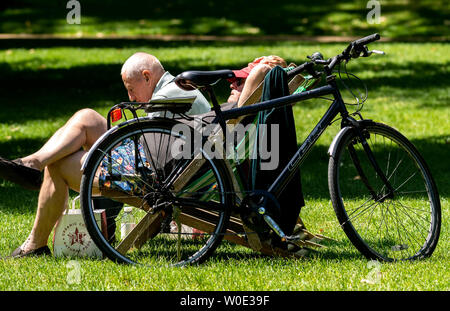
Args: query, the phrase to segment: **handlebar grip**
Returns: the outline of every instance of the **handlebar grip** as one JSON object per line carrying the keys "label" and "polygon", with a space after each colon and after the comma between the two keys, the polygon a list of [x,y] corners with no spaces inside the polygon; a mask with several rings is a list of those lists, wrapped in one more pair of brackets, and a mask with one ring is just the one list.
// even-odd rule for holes
{"label": "handlebar grip", "polygon": [[365,45],[378,40],[380,39],[380,35],[377,33],[370,35],[360,39],[354,41],[353,44],[354,45]]}

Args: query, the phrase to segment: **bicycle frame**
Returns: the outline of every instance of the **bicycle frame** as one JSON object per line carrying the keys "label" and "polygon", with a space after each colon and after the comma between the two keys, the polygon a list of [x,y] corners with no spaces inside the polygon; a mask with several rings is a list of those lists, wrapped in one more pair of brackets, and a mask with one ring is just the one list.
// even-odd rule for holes
{"label": "bicycle frame", "polygon": [[[333,95],[334,100],[320,120],[313,129],[285,167],[275,180],[267,190],[273,196],[278,197],[282,192],[306,158],[312,147],[331,123],[336,116],[340,114],[342,118],[342,127],[349,126],[356,129],[361,139],[365,140],[359,128],[358,122],[350,116],[336,83],[335,77],[329,74],[327,80],[327,85],[297,94],[290,95],[258,103],[248,106],[230,109],[222,111],[211,86],[204,88],[210,95],[214,110],[216,115],[210,124],[217,124],[222,130],[224,134],[227,132],[226,121],[240,117],[255,114],[262,111],[292,105],[298,102],[313,98],[329,95]],[[165,189],[171,191],[178,191],[184,186],[202,165],[205,161],[199,153],[190,159],[184,159],[173,173],[167,177],[165,183]],[[382,200],[393,195],[393,190],[389,182],[377,163],[369,147],[366,145],[365,150],[370,162],[380,177],[384,182],[389,191],[388,195],[382,198],[374,198],[377,200]],[[365,173],[360,171],[358,158],[353,158],[355,165],[362,177]],[[202,141],[202,146],[208,139],[212,136],[203,136]],[[228,135],[223,135],[225,145]],[[367,188],[371,190],[370,184],[366,184]],[[213,135],[217,134],[217,131],[210,134]]]}
{"label": "bicycle frame", "polygon": [[[362,141],[366,140],[363,135],[356,120],[350,116],[341,95],[335,80],[336,78],[330,70],[326,70],[327,81],[326,85],[315,89],[262,102],[242,107],[222,111],[220,106],[215,96],[212,86],[203,87],[209,93],[216,115],[210,124],[218,124],[222,130],[223,134],[227,133],[226,121],[244,116],[256,114],[262,111],[274,109],[296,104],[297,103],[309,99],[328,95],[332,95],[334,99],[332,103],[319,121],[281,172],[267,190],[271,194],[277,198],[282,192],[306,158],[312,147],[317,141],[336,116],[340,114],[342,121],[341,127],[350,126],[356,130]],[[188,182],[190,178],[201,166],[203,162],[200,155],[193,155],[192,159],[186,159],[182,161],[175,171],[166,180],[166,190],[179,190]],[[365,144],[364,149],[370,162],[381,179],[389,191],[387,195],[381,198],[374,197],[375,200],[382,200],[393,195],[393,189],[388,180],[380,168],[375,158],[367,144]],[[361,171],[359,161],[356,157],[352,157],[356,167],[361,177],[366,175]],[[202,145],[211,137],[202,136]],[[227,144],[226,139],[229,135],[223,135],[224,143]],[[368,190],[373,192],[370,185],[366,183]],[[217,132],[211,134],[214,136]]]}
{"label": "bicycle frame", "polygon": [[245,115],[255,114],[261,111],[287,106],[305,100],[327,95],[333,95],[334,100],[320,120],[307,137],[289,162],[275,180],[267,191],[276,197],[278,197],[294,175],[296,171],[304,161],[312,147],[337,115],[340,113],[344,120],[350,117],[347,110],[335,81],[330,81],[327,85],[308,91],[303,92],[298,94],[290,95],[270,100],[243,107],[231,109],[226,111],[221,111],[212,91],[212,89],[207,90],[211,96],[214,110],[216,111],[216,118],[211,122],[221,124],[222,130],[225,132],[224,121],[236,118]]}

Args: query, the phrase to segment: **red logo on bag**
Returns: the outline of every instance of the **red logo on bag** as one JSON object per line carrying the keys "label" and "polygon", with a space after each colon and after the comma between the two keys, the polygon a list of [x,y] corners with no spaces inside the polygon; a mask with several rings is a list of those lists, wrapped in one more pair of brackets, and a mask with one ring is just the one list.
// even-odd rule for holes
{"label": "red logo on bag", "polygon": [[[66,226],[62,231],[62,239],[65,246],[71,251],[77,253],[87,250],[92,243],[92,241],[85,231],[84,229],[85,227],[83,223],[72,223]],[[82,230],[79,229],[80,226]]]}
{"label": "red logo on bag", "polygon": [[84,245],[84,240],[83,240],[86,235],[85,233],[79,232],[78,227],[76,227],[75,232],[72,234],[68,234],[68,235],[71,240],[71,246],[77,243]]}

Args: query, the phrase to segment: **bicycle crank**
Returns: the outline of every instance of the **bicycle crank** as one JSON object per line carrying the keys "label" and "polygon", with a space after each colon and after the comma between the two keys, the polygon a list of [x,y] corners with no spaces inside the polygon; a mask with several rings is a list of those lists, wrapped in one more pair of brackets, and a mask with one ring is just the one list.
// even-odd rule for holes
{"label": "bicycle crank", "polygon": [[256,190],[245,196],[239,209],[241,218],[245,225],[263,238],[266,238],[272,229],[283,241],[286,236],[278,224],[281,213],[280,206],[276,198],[269,192],[261,190]]}

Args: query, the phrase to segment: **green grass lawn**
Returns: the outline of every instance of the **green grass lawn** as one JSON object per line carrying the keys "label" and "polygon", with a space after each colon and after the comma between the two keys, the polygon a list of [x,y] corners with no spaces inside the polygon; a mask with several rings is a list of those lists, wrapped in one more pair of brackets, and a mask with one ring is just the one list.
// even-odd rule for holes
{"label": "green grass lawn", "polygon": [[[210,260],[200,267],[171,268],[119,266],[107,260],[102,261],[78,259],[81,282],[72,282],[73,270],[69,259],[35,258],[11,261],[0,261],[0,290],[293,290],[449,290],[449,193],[450,123],[448,66],[450,62],[449,44],[377,43],[370,47],[386,51],[387,55],[355,60],[347,68],[366,82],[369,90],[369,98],[362,111],[364,117],[386,123],[398,129],[416,145],[427,161],[436,180],[441,197],[443,219],[440,241],[432,258],[423,261],[388,264],[381,264],[375,271],[348,241],[338,224],[329,199],[327,184],[328,145],[339,129],[337,123],[323,135],[302,168],[302,179],[307,203],[301,214],[308,228],[334,238],[337,242],[303,260],[262,257],[246,249],[224,243]],[[94,41],[86,44],[72,43],[62,46],[52,46],[45,43],[25,43],[21,46],[2,42],[0,56],[0,155],[9,158],[16,158],[34,151],[78,109],[90,107],[104,115],[112,105],[127,99],[119,74],[121,65],[126,58],[136,51],[147,51],[157,56],[173,75],[189,69],[201,69],[238,68],[259,55],[277,54],[292,62],[302,63],[307,55],[320,50],[327,58],[344,50],[345,44],[317,44],[286,42],[235,44],[227,45],[219,43],[191,43],[99,42]],[[37,201],[37,193],[24,190],[8,182],[0,181],[0,255],[6,256],[26,239],[33,222]],[[328,101],[312,100],[294,106],[299,144],[327,108]],[[220,99],[225,100],[229,89],[225,82],[216,86]],[[373,285],[363,281],[379,271]]]}

